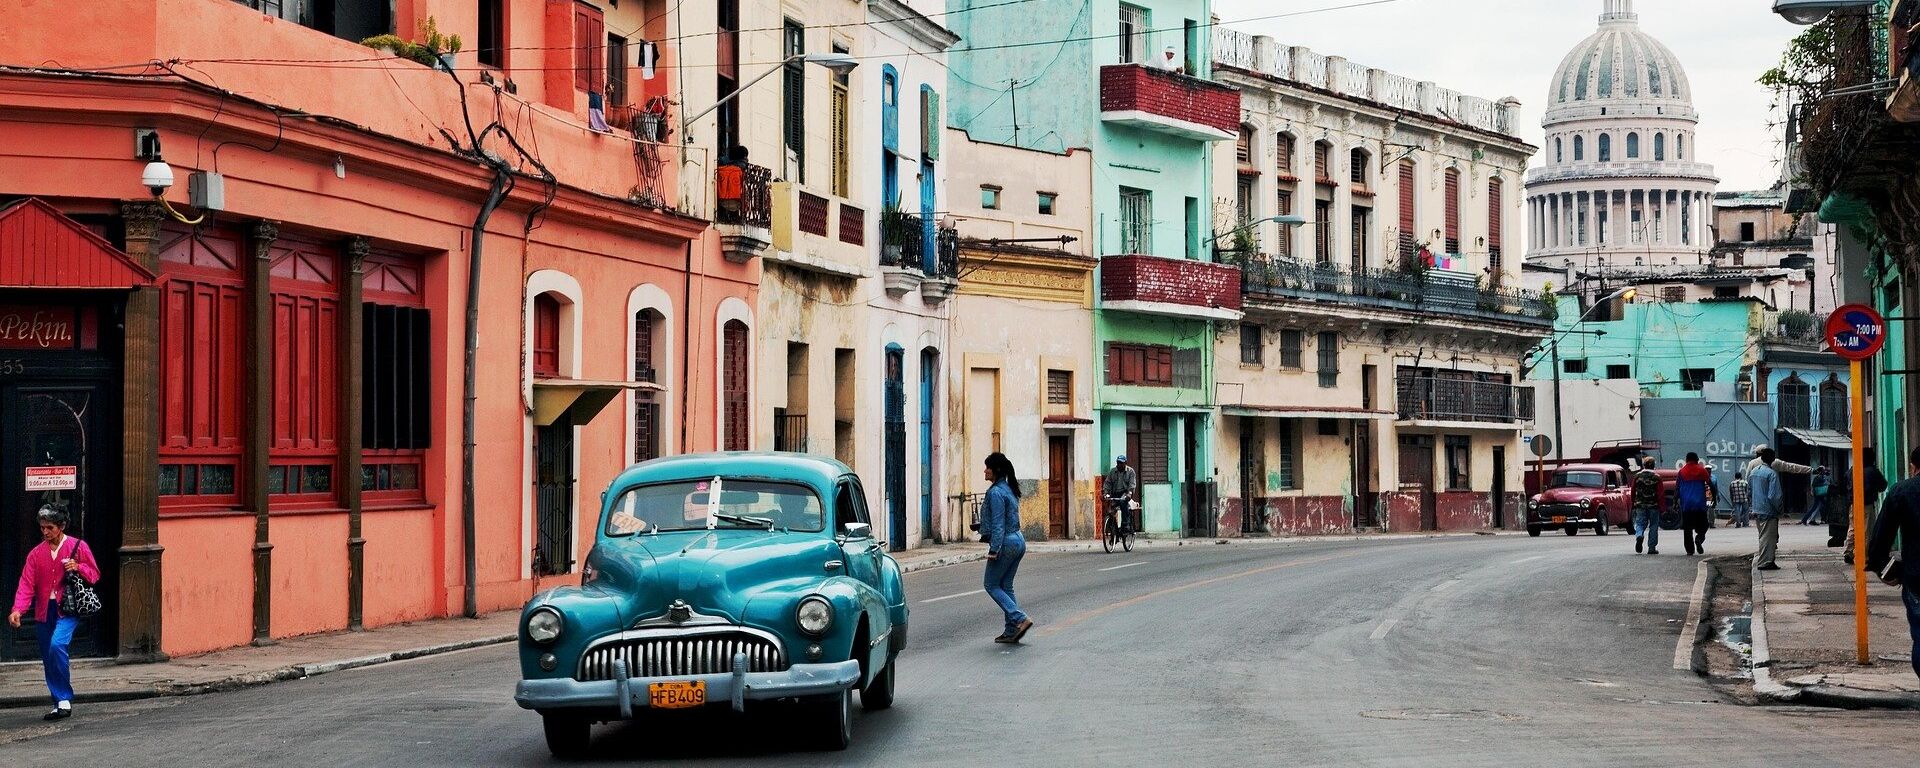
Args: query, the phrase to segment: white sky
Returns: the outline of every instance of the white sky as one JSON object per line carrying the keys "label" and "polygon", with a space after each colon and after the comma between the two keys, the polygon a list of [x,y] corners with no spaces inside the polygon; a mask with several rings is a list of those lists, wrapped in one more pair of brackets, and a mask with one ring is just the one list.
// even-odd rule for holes
{"label": "white sky", "polygon": [[[1550,80],[1564,54],[1596,29],[1603,0],[1397,0],[1380,5],[1236,24],[1241,19],[1348,4],[1357,0],[1214,0],[1214,12],[1226,25],[1245,32],[1273,36],[1281,45],[1304,45],[1324,55],[1332,55],[1483,98],[1517,97],[1522,103],[1521,138],[1538,147],[1543,137],[1540,122]],[[1722,191],[1768,188],[1778,175],[1779,131],[1769,128],[1771,94],[1756,83],[1758,75],[1775,64],[1799,28],[1774,15],[1767,0],[1635,0],[1642,27],[1672,50],[1688,73],[1701,120],[1696,149],[1701,159],[1715,166]]]}

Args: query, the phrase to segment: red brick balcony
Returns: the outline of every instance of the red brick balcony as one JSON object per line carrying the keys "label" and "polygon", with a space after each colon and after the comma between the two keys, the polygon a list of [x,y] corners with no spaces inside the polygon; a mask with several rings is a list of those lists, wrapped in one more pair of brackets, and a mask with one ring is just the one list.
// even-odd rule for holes
{"label": "red brick balcony", "polygon": [[1099,270],[1102,308],[1176,317],[1227,320],[1236,320],[1242,316],[1242,291],[1240,270],[1232,266],[1185,259],[1164,258],[1145,255],[1125,255],[1103,257]]}
{"label": "red brick balcony", "polygon": [[1227,141],[1236,139],[1239,125],[1239,91],[1229,86],[1177,73],[1153,69],[1137,64],[1105,65],[1101,70],[1101,116],[1103,121],[1145,129],[1201,141]]}

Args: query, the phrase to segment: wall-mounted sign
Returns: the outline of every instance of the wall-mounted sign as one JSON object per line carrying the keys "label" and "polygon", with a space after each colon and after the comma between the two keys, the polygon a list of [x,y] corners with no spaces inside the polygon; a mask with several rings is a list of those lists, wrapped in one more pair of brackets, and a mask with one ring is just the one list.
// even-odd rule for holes
{"label": "wall-mounted sign", "polygon": [[72,307],[44,307],[9,305],[0,305],[0,349],[57,350],[69,350],[83,347],[82,339],[93,334],[83,332],[77,311]]}
{"label": "wall-mounted sign", "polygon": [[27,467],[25,471],[25,491],[43,491],[77,490],[77,466],[47,466]]}

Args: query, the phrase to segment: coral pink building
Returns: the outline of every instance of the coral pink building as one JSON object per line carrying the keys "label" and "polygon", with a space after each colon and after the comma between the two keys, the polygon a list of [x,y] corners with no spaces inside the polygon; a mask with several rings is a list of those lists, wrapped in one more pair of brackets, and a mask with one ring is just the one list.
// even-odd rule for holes
{"label": "coral pink building", "polygon": [[[712,159],[678,146],[664,102],[672,59],[660,0],[602,4],[566,1],[234,0],[0,0],[0,253],[0,578],[18,575],[40,505],[66,505],[107,570],[108,610],[84,624],[76,651],[140,661],[309,633],[515,607],[538,588],[572,578],[597,521],[597,489],[635,458],[716,447],[728,414],[746,414],[757,264],[724,251],[707,209]],[[356,41],[386,31],[413,40],[426,22],[464,42],[445,69],[376,51]],[[143,168],[165,161],[177,180],[158,203],[142,182]],[[467,374],[473,377],[471,486],[463,457]],[[31,654],[30,632],[12,634],[0,658]],[[477,298],[476,354],[468,367],[469,291]],[[610,130],[593,131],[589,107],[603,102]]]}

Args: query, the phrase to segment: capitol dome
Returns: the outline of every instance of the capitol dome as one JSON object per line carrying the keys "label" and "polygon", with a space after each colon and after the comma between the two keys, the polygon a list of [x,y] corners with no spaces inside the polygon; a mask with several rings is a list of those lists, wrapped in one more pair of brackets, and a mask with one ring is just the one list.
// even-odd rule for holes
{"label": "capitol dome", "polygon": [[1549,268],[1576,267],[1588,272],[1627,269],[1685,268],[1705,263],[1712,244],[1712,200],[1718,182],[1710,165],[1699,161],[1695,135],[1699,120],[1685,71],[1672,51],[1641,29],[1631,0],[1604,0],[1597,31],[1575,45],[1562,60],[1549,87],[1541,165],[1528,172],[1529,264]]}
{"label": "capitol dome", "polygon": [[1549,96],[1549,112],[1572,116],[1607,107],[1607,114],[1641,114],[1692,117],[1691,90],[1686,74],[1675,55],[1661,42],[1641,30],[1630,0],[1607,0],[1598,30],[1573,48],[1562,61],[1552,81]]}

